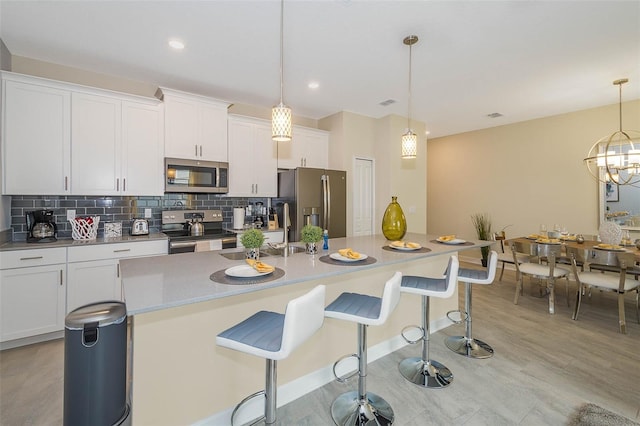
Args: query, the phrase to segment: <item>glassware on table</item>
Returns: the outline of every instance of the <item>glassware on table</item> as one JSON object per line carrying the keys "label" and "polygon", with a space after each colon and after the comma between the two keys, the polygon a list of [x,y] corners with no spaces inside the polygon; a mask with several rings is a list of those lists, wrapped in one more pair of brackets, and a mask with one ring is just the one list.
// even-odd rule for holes
{"label": "glassware on table", "polygon": [[540,227],[540,234],[545,235],[546,235],[547,231],[547,226],[545,224],[541,224]]}

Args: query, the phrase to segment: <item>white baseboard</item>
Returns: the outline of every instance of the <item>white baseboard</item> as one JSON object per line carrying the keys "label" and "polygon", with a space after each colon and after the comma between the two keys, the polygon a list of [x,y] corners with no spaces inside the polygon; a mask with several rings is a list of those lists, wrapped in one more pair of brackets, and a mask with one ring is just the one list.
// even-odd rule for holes
{"label": "white baseboard", "polygon": [[[277,392],[277,401],[278,407],[285,405],[317,389],[334,380],[333,363],[320,369],[278,387]],[[405,341],[401,336],[397,335],[368,349],[367,356],[368,362],[372,362],[389,354],[407,345]],[[247,403],[237,417],[238,424],[243,424],[263,415],[264,405],[262,398],[257,398]],[[192,426],[213,426],[230,425],[231,413],[235,407],[231,407],[195,423]],[[450,320],[445,316],[430,322],[432,334],[453,324]]]}

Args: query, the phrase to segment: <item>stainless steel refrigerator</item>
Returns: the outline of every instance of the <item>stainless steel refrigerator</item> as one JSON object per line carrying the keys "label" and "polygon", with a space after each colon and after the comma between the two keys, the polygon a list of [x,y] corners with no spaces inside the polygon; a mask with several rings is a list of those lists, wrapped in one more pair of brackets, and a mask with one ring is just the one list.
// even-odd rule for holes
{"label": "stainless steel refrigerator", "polygon": [[[280,171],[278,175],[278,198],[274,201],[279,217],[283,217],[282,207],[284,202],[289,202],[290,218],[289,241],[300,241],[300,230],[306,224],[316,225],[328,230],[330,238],[346,237],[346,172],[342,171],[311,168],[298,168],[293,170]],[[287,219],[283,218],[280,223],[284,224]]]}

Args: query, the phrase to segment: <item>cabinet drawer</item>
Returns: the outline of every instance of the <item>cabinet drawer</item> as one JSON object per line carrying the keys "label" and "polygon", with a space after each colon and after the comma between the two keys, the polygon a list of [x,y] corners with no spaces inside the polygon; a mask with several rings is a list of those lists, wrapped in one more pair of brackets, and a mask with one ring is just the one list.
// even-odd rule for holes
{"label": "cabinet drawer", "polygon": [[168,248],[168,244],[167,240],[157,240],[153,241],[106,244],[77,247],[68,247],[68,262],[79,262],[106,259],[117,259],[133,257],[138,257],[167,254]]}
{"label": "cabinet drawer", "polygon": [[0,252],[0,269],[8,269],[28,267],[48,265],[55,264],[66,263],[66,248],[61,247],[59,248],[39,249],[17,250]]}

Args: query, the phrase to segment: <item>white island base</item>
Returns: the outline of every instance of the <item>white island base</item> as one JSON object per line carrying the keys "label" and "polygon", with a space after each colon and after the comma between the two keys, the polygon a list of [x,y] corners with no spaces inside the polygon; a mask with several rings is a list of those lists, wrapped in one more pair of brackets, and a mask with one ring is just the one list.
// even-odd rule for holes
{"label": "white island base", "polygon": [[[473,246],[448,246],[428,243],[434,236],[411,234],[407,238],[433,250],[429,253],[417,254],[393,252],[381,248],[389,242],[380,236],[330,240],[331,253],[339,248],[349,247],[377,258],[376,264],[361,267],[329,265],[318,260],[323,254],[312,256],[300,252],[287,258],[265,256],[264,261],[286,271],[285,276],[273,282],[248,286],[217,285],[209,280],[209,275],[217,270],[239,264],[224,258],[217,251],[142,259],[122,262],[123,282],[129,315],[133,317],[132,413],[134,425],[214,425],[229,424],[230,411],[244,397],[264,388],[265,360],[215,345],[215,335],[261,310],[283,312],[288,301],[307,292],[318,284],[326,285],[326,305],[344,291],[357,292],[380,296],[385,282],[398,270],[405,275],[437,276],[445,270],[449,255],[460,249],[478,248],[486,243],[475,241]],[[293,352],[290,357],[278,363],[278,406],[283,405],[333,380],[332,365],[339,357],[356,352],[357,345],[357,327],[349,322],[326,319],[320,331]],[[403,294],[399,304],[385,325],[368,328],[369,363],[405,345],[399,333],[407,325],[422,323],[420,297]],[[458,308],[457,293],[449,299],[433,299],[431,305],[432,331],[451,325],[446,318],[446,312]],[[248,408],[256,412],[263,407],[259,402]]]}

